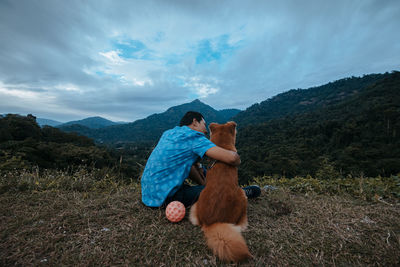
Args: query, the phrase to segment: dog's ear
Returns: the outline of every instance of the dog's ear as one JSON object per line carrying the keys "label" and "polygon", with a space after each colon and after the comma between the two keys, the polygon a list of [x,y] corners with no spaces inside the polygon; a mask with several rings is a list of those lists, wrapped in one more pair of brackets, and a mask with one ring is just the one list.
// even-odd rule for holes
{"label": "dog's ear", "polygon": [[218,124],[216,123],[211,123],[210,122],[209,127],[210,132],[216,131],[214,130],[216,129]]}
{"label": "dog's ear", "polygon": [[233,128],[234,128],[238,127],[237,126],[236,122],[232,121],[230,121],[227,123],[233,126]]}
{"label": "dog's ear", "polygon": [[229,125],[230,132],[234,134],[235,132],[235,131],[237,124],[233,121],[231,121],[226,124]]}

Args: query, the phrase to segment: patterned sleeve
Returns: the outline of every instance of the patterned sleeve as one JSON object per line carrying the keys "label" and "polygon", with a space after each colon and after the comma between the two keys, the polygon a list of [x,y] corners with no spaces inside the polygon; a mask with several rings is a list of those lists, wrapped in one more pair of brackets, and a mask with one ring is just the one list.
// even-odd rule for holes
{"label": "patterned sleeve", "polygon": [[202,158],[206,152],[208,150],[216,145],[209,140],[203,135],[193,140],[192,148],[194,153],[198,155],[198,156]]}

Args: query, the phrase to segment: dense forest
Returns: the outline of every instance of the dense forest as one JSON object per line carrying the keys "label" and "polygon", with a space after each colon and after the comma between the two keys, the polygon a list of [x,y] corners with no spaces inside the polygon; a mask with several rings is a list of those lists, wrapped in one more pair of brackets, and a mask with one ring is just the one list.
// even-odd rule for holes
{"label": "dense forest", "polygon": [[[272,116],[265,113],[276,105],[276,99],[270,100],[263,113],[260,109],[260,105],[254,106],[238,116],[238,123],[242,126],[238,132],[237,145],[243,163],[240,169],[242,180],[246,181],[252,177],[264,175],[277,175],[291,177],[298,175],[311,175],[327,179],[338,176],[357,175],[363,174],[368,176],[387,175],[400,173],[400,72],[389,74],[368,76],[364,78],[350,78],[326,85],[320,92],[315,92],[312,97],[315,108],[308,112],[290,113],[286,116]],[[295,107],[306,100],[300,90],[296,91],[286,93],[278,98],[286,98],[287,107]],[[346,95],[337,90],[338,85],[350,82],[350,86],[342,86],[341,90],[348,92],[346,97],[337,102],[338,96]],[[305,89],[304,94],[313,94]],[[363,83],[370,79],[373,83]],[[317,98],[315,93],[321,93]],[[338,93],[332,95],[333,90]],[[328,101],[335,102],[328,105]],[[270,119],[264,120],[269,115]],[[359,87],[355,81],[359,81]],[[326,103],[319,105],[315,103]]]}

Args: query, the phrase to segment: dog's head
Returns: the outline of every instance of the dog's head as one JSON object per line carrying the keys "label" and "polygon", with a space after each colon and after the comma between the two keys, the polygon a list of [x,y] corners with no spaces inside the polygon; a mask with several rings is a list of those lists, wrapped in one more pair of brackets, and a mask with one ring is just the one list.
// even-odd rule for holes
{"label": "dog's head", "polygon": [[235,145],[236,137],[236,128],[237,124],[235,122],[231,121],[224,124],[211,123],[209,126],[210,138],[211,141],[218,146],[229,150],[236,151]]}

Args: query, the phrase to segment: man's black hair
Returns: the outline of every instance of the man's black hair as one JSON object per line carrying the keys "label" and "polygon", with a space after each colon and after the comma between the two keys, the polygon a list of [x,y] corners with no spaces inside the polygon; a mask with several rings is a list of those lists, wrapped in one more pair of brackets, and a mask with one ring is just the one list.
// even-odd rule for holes
{"label": "man's black hair", "polygon": [[180,122],[180,126],[188,125],[192,124],[194,118],[195,119],[199,122],[204,118],[202,114],[198,112],[192,111],[188,111],[182,118]]}

